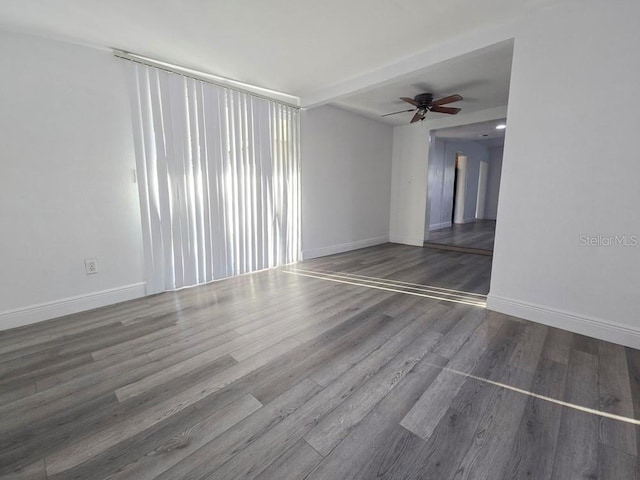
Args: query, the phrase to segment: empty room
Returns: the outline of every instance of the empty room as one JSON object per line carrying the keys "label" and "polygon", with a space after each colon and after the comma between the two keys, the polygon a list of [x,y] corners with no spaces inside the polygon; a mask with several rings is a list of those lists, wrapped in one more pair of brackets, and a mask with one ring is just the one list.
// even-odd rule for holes
{"label": "empty room", "polygon": [[522,0],[293,2],[2,0],[0,14],[0,479],[98,479],[339,480],[343,479],[622,480],[640,478],[640,218],[640,164],[634,139],[640,130],[639,2],[632,0]]}

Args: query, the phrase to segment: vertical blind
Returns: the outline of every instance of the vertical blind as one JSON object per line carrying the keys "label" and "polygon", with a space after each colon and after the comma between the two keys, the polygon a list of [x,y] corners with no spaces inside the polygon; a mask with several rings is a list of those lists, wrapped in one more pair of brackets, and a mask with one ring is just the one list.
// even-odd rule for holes
{"label": "vertical blind", "polygon": [[296,108],[138,63],[126,61],[131,91],[138,184],[139,188],[148,294],[199,284],[297,261],[300,254],[299,144],[299,113]]}

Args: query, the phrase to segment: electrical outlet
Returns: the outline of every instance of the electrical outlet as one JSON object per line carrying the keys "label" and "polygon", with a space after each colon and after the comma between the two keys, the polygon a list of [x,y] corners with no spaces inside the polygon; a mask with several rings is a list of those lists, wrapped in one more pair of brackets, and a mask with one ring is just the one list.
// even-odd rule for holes
{"label": "electrical outlet", "polygon": [[85,259],[84,264],[85,262],[85,271],[87,275],[95,274],[98,273],[98,263],[97,259]]}

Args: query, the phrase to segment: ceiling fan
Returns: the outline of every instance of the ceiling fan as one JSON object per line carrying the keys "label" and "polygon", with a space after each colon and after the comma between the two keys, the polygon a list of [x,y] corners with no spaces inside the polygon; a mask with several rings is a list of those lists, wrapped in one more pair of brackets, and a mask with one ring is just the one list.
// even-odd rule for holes
{"label": "ceiling fan", "polygon": [[424,119],[426,115],[429,111],[455,115],[462,109],[453,107],[444,107],[443,105],[463,100],[462,96],[458,94],[452,95],[435,100],[433,100],[433,94],[429,93],[423,93],[415,96],[413,99],[408,97],[400,97],[400,99],[414,106],[415,108],[387,114],[380,116],[383,117],[407,112],[416,111],[410,123],[413,123]]}

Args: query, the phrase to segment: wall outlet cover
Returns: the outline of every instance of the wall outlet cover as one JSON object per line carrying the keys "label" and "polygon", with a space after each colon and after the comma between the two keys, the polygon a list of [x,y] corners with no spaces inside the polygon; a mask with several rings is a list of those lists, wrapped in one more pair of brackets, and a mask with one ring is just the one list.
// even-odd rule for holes
{"label": "wall outlet cover", "polygon": [[87,275],[95,274],[98,273],[98,263],[97,259],[93,258],[94,259],[86,259],[84,260],[85,266],[85,271]]}

